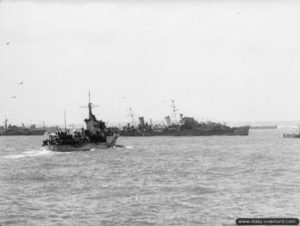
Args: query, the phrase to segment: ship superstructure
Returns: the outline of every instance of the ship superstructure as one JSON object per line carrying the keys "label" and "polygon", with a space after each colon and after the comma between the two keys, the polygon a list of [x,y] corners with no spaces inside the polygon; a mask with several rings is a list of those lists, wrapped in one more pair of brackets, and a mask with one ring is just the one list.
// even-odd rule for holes
{"label": "ship superstructure", "polygon": [[178,122],[177,115],[178,109],[176,108],[174,99],[171,102],[172,120],[169,115],[165,117],[165,125],[150,125],[144,122],[144,117],[140,117],[139,124],[137,127],[129,124],[121,129],[120,135],[125,136],[200,136],[223,135],[249,135],[249,126],[234,127],[230,127],[226,125],[221,123],[211,122],[199,122],[192,117],[185,117],[181,114]]}
{"label": "ship superstructure", "polygon": [[23,122],[22,125],[22,126],[11,125],[6,117],[4,121],[4,126],[0,126],[0,136],[25,136],[40,135],[44,135],[46,131],[45,127],[41,128],[37,128],[35,124],[33,124],[28,127],[25,126]]}

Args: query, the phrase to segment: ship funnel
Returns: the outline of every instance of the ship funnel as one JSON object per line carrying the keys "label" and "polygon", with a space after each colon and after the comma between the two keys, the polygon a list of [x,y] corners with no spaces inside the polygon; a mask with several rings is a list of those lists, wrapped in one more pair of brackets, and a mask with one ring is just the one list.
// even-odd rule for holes
{"label": "ship funnel", "polygon": [[139,125],[142,127],[146,126],[145,125],[144,121],[144,117],[139,117]]}
{"label": "ship funnel", "polygon": [[167,126],[170,126],[171,124],[170,116],[166,116],[165,118]]}

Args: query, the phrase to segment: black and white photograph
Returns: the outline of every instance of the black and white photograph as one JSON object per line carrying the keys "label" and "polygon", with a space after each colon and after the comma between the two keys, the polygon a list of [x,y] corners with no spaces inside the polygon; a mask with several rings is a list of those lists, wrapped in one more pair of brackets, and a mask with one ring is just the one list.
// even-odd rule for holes
{"label": "black and white photograph", "polygon": [[186,225],[215,226],[253,225],[299,225],[300,207],[300,0],[256,0],[123,0],[0,0],[0,226],[100,226]]}

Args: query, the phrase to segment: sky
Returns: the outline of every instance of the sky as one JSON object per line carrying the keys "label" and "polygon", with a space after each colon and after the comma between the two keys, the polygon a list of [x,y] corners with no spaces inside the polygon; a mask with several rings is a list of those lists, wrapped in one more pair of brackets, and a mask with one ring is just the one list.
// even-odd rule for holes
{"label": "sky", "polygon": [[195,117],[199,120],[208,119],[218,121],[247,121],[300,120],[300,114],[300,62],[300,1],[244,1],[238,0],[216,1],[134,1],[90,1],[70,0],[63,3],[59,1],[15,1],[1,0],[0,8],[0,125],[6,116],[11,124],[30,123],[40,123],[44,120],[47,126],[63,123],[65,109],[68,123],[82,123],[87,114],[87,109],[80,106],[87,106],[89,89],[94,104],[99,106],[94,108],[95,116],[107,122],[123,122],[130,121],[128,115],[130,106],[136,118],[143,115],[147,119],[160,120],[171,112],[171,100],[174,99],[179,113]]}

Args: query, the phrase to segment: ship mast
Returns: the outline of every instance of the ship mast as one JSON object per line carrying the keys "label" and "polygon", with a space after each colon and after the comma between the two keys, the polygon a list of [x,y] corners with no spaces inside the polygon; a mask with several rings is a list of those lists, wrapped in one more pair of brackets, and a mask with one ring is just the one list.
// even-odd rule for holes
{"label": "ship mast", "polygon": [[131,106],[129,109],[129,115],[127,116],[131,117],[133,127],[135,124],[134,116]]}
{"label": "ship mast", "polygon": [[89,96],[88,108],[89,110],[89,119],[93,118],[92,117],[92,103],[91,102],[90,89],[88,94]]}
{"label": "ship mast", "polygon": [[177,113],[178,109],[176,108],[174,99],[171,100],[172,104],[171,106],[172,112],[172,116],[174,125],[175,124],[177,124]]}
{"label": "ship mast", "polygon": [[89,89],[88,96],[88,107],[87,105],[89,113],[88,118],[84,120],[86,124],[86,129],[91,133],[89,134],[95,135],[97,131],[97,127],[96,125],[100,124],[99,123],[94,115],[93,116],[92,109],[93,107],[97,107],[91,103],[91,96],[90,91]]}
{"label": "ship mast", "polygon": [[66,120],[66,111],[64,109],[64,123],[65,131],[67,131]]}
{"label": "ship mast", "polygon": [[4,122],[4,129],[6,132],[8,120],[6,115]]}
{"label": "ship mast", "polygon": [[89,96],[89,103],[91,103],[90,91],[90,89],[88,94]]}
{"label": "ship mast", "polygon": [[81,106],[81,107],[86,108],[87,107],[88,109],[88,119],[92,119],[93,118],[92,115],[93,115],[92,112],[92,108],[97,107],[99,106],[97,105],[93,105],[91,102],[91,96],[90,91],[89,89],[88,98],[88,106]]}

